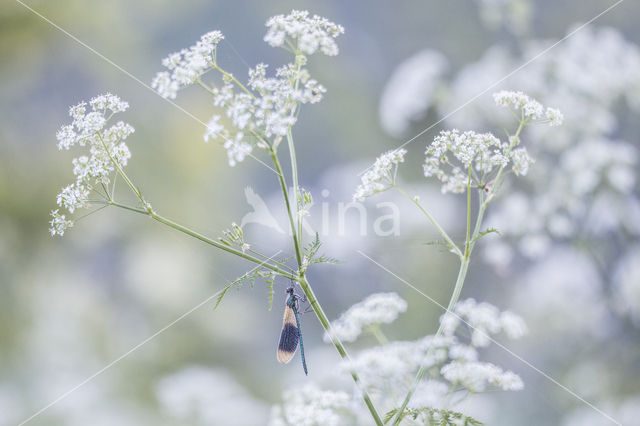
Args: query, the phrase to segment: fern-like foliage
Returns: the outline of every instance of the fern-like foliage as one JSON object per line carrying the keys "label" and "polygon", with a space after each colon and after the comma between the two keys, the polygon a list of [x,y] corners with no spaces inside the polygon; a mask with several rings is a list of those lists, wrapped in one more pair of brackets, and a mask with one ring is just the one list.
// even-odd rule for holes
{"label": "fern-like foliage", "polygon": [[[407,408],[400,416],[400,420],[408,417],[414,420],[424,421],[424,425],[435,426],[473,426],[482,425],[483,423],[461,413],[449,410],[439,409],[428,407],[422,407],[418,408]],[[397,408],[386,413],[384,421],[385,424],[395,417],[398,412]]]}
{"label": "fern-like foliage", "polygon": [[472,241],[472,243],[474,243],[481,238],[491,233],[495,233],[499,235],[499,236],[503,235],[500,233],[500,231],[493,227],[491,227],[479,233]]}
{"label": "fern-like foliage", "polygon": [[315,239],[304,248],[304,254],[303,259],[304,269],[311,265],[321,263],[331,263],[336,264],[341,262],[334,258],[323,255],[318,255],[318,252],[322,244],[319,238],[318,232],[315,235]]}
{"label": "fern-like foliage", "polygon": [[255,285],[256,278],[262,278],[266,283],[269,290],[269,309],[271,309],[273,302],[273,296],[274,292],[273,288],[275,281],[275,275],[271,270],[261,269],[253,269],[225,286],[218,295],[214,306],[214,310],[218,307],[229,290],[234,287],[239,288],[244,284],[248,283],[253,288]]}

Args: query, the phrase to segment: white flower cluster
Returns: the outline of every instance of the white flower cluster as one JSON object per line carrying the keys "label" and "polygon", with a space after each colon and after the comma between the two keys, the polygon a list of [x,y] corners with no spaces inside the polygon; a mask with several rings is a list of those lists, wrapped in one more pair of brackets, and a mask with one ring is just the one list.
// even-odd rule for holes
{"label": "white flower cluster", "polygon": [[[341,363],[341,371],[347,373],[352,370],[359,372],[364,386],[370,391],[386,395],[393,389],[404,388],[410,383],[419,367],[424,366],[430,370],[429,382],[445,388],[442,397],[450,390],[455,392],[461,387],[472,392],[482,392],[490,385],[505,390],[521,390],[524,384],[516,374],[489,363],[479,361],[478,347],[485,347],[490,343],[489,336],[503,331],[511,339],[519,338],[527,332],[526,326],[520,317],[508,311],[501,312],[495,307],[487,303],[478,303],[471,299],[457,303],[454,314],[443,315],[440,320],[444,329],[443,337],[428,336],[414,341],[397,341],[364,350],[352,357],[351,361]],[[364,324],[393,320],[404,305],[397,304],[395,309],[385,309],[389,315],[380,314],[376,316],[364,308],[368,299],[349,309],[340,319],[340,329],[347,331],[342,337],[349,341],[353,341]],[[459,327],[464,321],[474,330],[469,344],[455,335]],[[437,406],[443,403],[444,399],[433,400],[434,395],[423,395],[429,398],[429,406]],[[377,317],[371,321],[361,319],[370,315]],[[353,326],[349,327],[348,322],[354,322]],[[354,314],[364,310],[362,315]]]}
{"label": "white flower cluster", "polygon": [[344,28],[326,19],[316,15],[309,17],[308,11],[299,11],[293,10],[289,15],[277,15],[270,18],[266,24],[268,31],[264,38],[264,41],[275,47],[292,46],[294,50],[299,50],[306,54],[310,55],[319,50],[324,54],[329,56],[333,56],[337,55],[339,51],[337,45],[334,40],[339,35],[344,33]]}
{"label": "white flower cluster", "polygon": [[[267,407],[260,401],[255,398],[227,372],[221,369],[215,369],[194,365],[162,377],[155,387],[155,394],[163,413],[177,424],[205,425],[218,424],[224,419],[233,419],[232,424],[240,426],[251,426],[257,424],[261,424],[268,413]],[[229,413],[226,415],[220,413]]]}
{"label": "white flower cluster", "polygon": [[66,229],[73,227],[74,223],[72,220],[68,220],[64,214],[59,214],[59,209],[54,209],[50,214],[52,218],[49,223],[50,227],[49,231],[52,236],[58,235],[63,236]]}
{"label": "white flower cluster", "polygon": [[[409,408],[431,407],[437,409],[453,409],[472,394],[492,389],[515,391],[523,388],[523,383],[518,375],[487,362],[480,361],[477,347],[454,335],[462,319],[487,330],[491,333],[503,331],[511,338],[519,337],[526,332],[526,327],[519,317],[507,311],[503,312],[488,304],[468,300],[457,305],[460,318],[444,315],[440,319],[445,327],[445,335],[438,337],[431,335],[412,341],[394,341],[363,350],[340,363],[337,374],[348,374],[357,370],[363,387],[376,401],[376,407],[397,407],[399,392],[403,393],[412,384],[418,369],[422,366],[427,368],[427,376],[419,383]],[[293,424],[314,425],[344,425],[365,424],[358,420],[366,418],[367,414],[363,409],[360,392],[321,391],[315,385],[308,385],[300,389],[295,389],[285,392],[283,404],[272,407],[271,426],[281,426]],[[394,293],[384,294],[376,294],[352,306],[334,323],[336,331],[345,341],[353,341],[365,326],[390,322],[406,309],[406,302]]]}
{"label": "white flower cluster", "polygon": [[509,108],[515,111],[521,111],[525,121],[535,121],[548,123],[552,126],[561,125],[564,118],[562,113],[557,109],[548,107],[545,109],[538,101],[519,91],[508,91],[504,90],[494,94],[493,97],[497,105]]}
{"label": "white flower cluster", "polygon": [[[377,293],[369,296],[362,301],[352,306],[346,311],[335,321],[331,325],[331,332],[334,337],[347,342],[354,342],[366,327],[379,324],[390,323],[394,321],[401,312],[405,312],[407,308],[407,302],[395,293]],[[324,337],[325,342],[333,341],[327,332]]]}
{"label": "white flower cluster", "polygon": [[[229,164],[233,166],[252,153],[253,147],[268,148],[270,144],[276,145],[287,133],[296,122],[298,109],[301,104],[316,103],[321,100],[326,89],[309,75],[309,71],[304,67],[307,61],[305,54],[312,54],[318,50],[326,54],[338,54],[334,38],[344,31],[341,27],[317,16],[309,17],[307,12],[294,11],[289,15],[272,17],[267,24],[269,29],[265,40],[274,46],[297,44],[295,61],[277,68],[273,77],[267,77],[267,65],[261,63],[249,70],[249,78],[246,87],[230,74],[220,69],[215,62],[217,44],[223,39],[222,33],[215,31],[205,34],[197,44],[165,58],[163,64],[173,72],[159,72],[151,85],[163,96],[174,99],[178,90],[197,81],[212,94],[214,107],[223,109],[230,122],[229,129],[221,121],[221,114],[214,114],[208,124],[204,136],[205,141],[221,139],[227,153]],[[213,67],[222,73],[221,85],[210,87],[198,78]]]}
{"label": "white flower cluster", "polygon": [[354,195],[353,199],[357,201],[363,201],[368,197],[387,190],[395,183],[395,176],[398,164],[404,162],[404,157],[408,151],[401,149],[392,150],[385,153],[378,157],[373,165],[365,172],[361,178],[361,185],[358,186]]}
{"label": "white flower cluster", "polygon": [[[492,172],[504,167],[512,160],[515,168],[520,174],[525,174],[532,161],[524,149],[510,150],[509,144],[502,142],[496,137],[490,133],[481,134],[471,131],[462,133],[455,129],[451,131],[442,131],[426,149],[426,159],[423,167],[425,178],[434,176],[443,183],[442,192],[464,193],[469,183],[473,186],[481,186],[492,179]],[[471,182],[469,182],[469,168],[471,168]]]}
{"label": "white flower cluster", "polygon": [[341,371],[346,374],[353,370],[359,372],[364,386],[372,391],[383,391],[387,389],[402,389],[408,385],[421,365],[425,365],[429,367],[437,367],[443,365],[449,358],[449,348],[456,344],[457,340],[453,337],[442,337],[436,338],[432,335],[413,341],[396,341],[383,345],[364,350],[352,357],[350,362],[342,362]]}
{"label": "white flower cluster", "polygon": [[307,384],[301,388],[293,389],[284,392],[284,402],[282,406],[276,406],[272,408],[269,425],[274,426],[298,425],[303,426],[345,426],[354,424],[354,418],[349,413],[352,407],[352,397],[344,391],[323,391],[313,384]]}
{"label": "white flower cluster", "polygon": [[471,328],[471,342],[474,347],[487,347],[490,343],[490,336],[498,333],[503,332],[511,339],[518,339],[527,333],[527,327],[522,318],[515,314],[509,311],[500,312],[498,308],[486,302],[478,303],[473,299],[467,299],[457,303],[454,308],[453,313],[446,313],[442,316],[441,321],[444,325],[444,336],[453,336],[460,325],[464,323]]}
{"label": "white flower cluster", "polygon": [[[89,146],[89,156],[84,155],[73,159],[73,173],[76,177],[76,181],[64,188],[57,196],[57,204],[72,213],[77,209],[86,208],[90,192],[96,184],[109,184],[111,174],[115,169],[114,162],[121,167],[125,167],[131,155],[124,140],[134,131],[133,127],[121,121],[114,124],[108,128],[104,128],[114,114],[125,111],[128,107],[128,103],[123,101],[117,96],[107,93],[94,98],[88,103],[82,102],[70,108],[69,114],[73,119],[72,124],[63,126],[56,134],[59,149],[70,149],[73,145]],[[52,235],[63,235],[65,230],[73,225],[72,221],[66,219],[57,209],[51,212],[52,217],[50,231]]]}
{"label": "white flower cluster", "polygon": [[494,364],[481,362],[462,362],[454,361],[442,367],[441,372],[442,376],[453,385],[460,385],[471,392],[477,393],[485,391],[487,385],[494,385],[506,391],[515,391],[523,389],[524,385],[520,377],[511,371],[505,371]]}
{"label": "white flower cluster", "polygon": [[[638,210],[638,204],[633,195],[637,180],[636,171],[639,157],[637,149],[632,145],[624,142],[604,139],[583,140],[585,141],[559,154],[555,154],[558,163],[550,164],[548,156],[543,157],[543,161],[536,166],[535,182],[541,182],[531,185],[534,191],[542,184],[545,190],[532,196],[526,195],[521,191],[513,191],[497,204],[488,219],[488,225],[499,229],[503,238],[486,240],[489,245],[485,251],[486,260],[503,270],[516,253],[529,259],[537,259],[547,253],[554,239],[566,240],[586,231],[594,237],[604,236],[618,228],[623,228],[637,235],[640,231],[636,215],[630,213]],[[505,239],[517,240],[516,248],[510,248]]]}
{"label": "white flower cluster", "polygon": [[213,31],[203,35],[199,41],[193,46],[171,54],[162,60],[162,65],[166,67],[169,71],[158,72],[150,85],[164,98],[175,99],[179,89],[192,84],[213,64],[215,57],[215,51],[219,42],[225,38],[220,31]]}

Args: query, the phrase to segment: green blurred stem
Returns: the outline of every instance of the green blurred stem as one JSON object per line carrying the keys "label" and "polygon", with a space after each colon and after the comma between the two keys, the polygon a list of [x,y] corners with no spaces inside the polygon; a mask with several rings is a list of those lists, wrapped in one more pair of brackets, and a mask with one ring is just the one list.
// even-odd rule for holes
{"label": "green blurred stem", "polygon": [[295,280],[296,276],[283,270],[271,264],[267,263],[263,260],[221,243],[205,236],[197,232],[177,223],[154,212],[122,204],[113,200],[107,204],[127,210],[146,215],[157,221],[174,229],[184,233],[210,245],[237,256],[250,261],[271,270],[284,277]]}
{"label": "green blurred stem", "polygon": [[367,329],[376,339],[380,345],[385,345],[389,343],[388,339],[387,339],[385,334],[382,331],[379,324],[372,324],[372,325],[367,328]]}
{"label": "green blurred stem", "polygon": [[[302,234],[298,230],[299,222],[294,221],[293,205],[289,201],[289,197],[285,180],[276,151],[273,148],[269,150],[278,175],[281,189],[289,218],[299,271],[297,281],[321,324],[331,338],[333,344],[341,357],[346,360],[350,360],[346,349],[340,340],[334,336],[330,329],[330,323],[315,294],[304,273],[302,261],[303,257],[298,237]],[[298,214],[299,206],[297,202],[298,192],[298,177],[294,143],[290,127],[287,136],[292,168],[292,179],[294,183],[294,189],[296,200],[295,215],[299,221],[300,219]],[[383,426],[383,423],[370,397],[364,388],[356,372],[352,370],[350,373],[356,385],[360,389],[364,401],[377,426]]]}
{"label": "green blurred stem", "polygon": [[187,234],[215,247],[262,266],[275,272],[280,275],[295,280],[295,276],[271,264],[267,263],[260,259],[209,238],[158,214],[154,211],[150,203],[146,201],[140,190],[136,187],[117,161],[113,157],[107,147],[99,131],[98,136],[105,150],[116,170],[139,199],[145,209],[128,206],[117,202],[111,198],[108,202],[108,204],[131,211],[147,215],[155,220],[183,233]]}
{"label": "green blurred stem", "polygon": [[239,88],[252,97],[252,99],[255,99],[256,97],[248,88],[241,83],[230,73],[226,71],[221,68],[215,63],[214,62],[213,67],[215,69],[235,83]]}
{"label": "green blurred stem", "polygon": [[300,198],[298,178],[297,163],[294,143],[292,135],[292,130],[289,126],[287,134],[287,138],[291,162],[293,189],[295,200],[297,232],[297,236],[301,244],[302,226],[302,219],[300,215],[300,210],[301,202]]}
{"label": "green blurred stem", "polygon": [[[326,331],[339,354],[345,361],[349,361],[349,357],[345,348],[341,341],[334,335],[330,329],[330,323],[305,276],[301,275],[298,281],[305,295],[321,324]],[[368,393],[363,387],[359,377],[355,371],[353,369],[350,373],[355,383],[362,393],[363,399],[373,418],[377,426],[383,426],[384,424],[376,410],[374,405]]]}
{"label": "green blurred stem", "polygon": [[286,206],[290,224],[298,267],[301,268],[302,264],[302,253],[297,236],[296,226],[289,199],[289,196],[286,183],[278,157],[274,149],[268,149],[276,170]]}
{"label": "green blurred stem", "polygon": [[[447,313],[452,312],[460,297],[468,269],[472,251],[480,235],[482,223],[485,211],[488,205],[494,198],[501,185],[501,179],[504,169],[504,165],[499,169],[494,182],[496,182],[485,201],[483,190],[478,191],[479,197],[479,208],[472,236],[469,235],[471,219],[471,168],[469,168],[469,178],[467,188],[467,229],[465,243],[465,254],[460,256],[461,262],[454,289],[446,310]],[[397,426],[401,420],[401,416],[416,390],[419,383],[424,377],[427,371],[427,367],[421,366],[418,371],[414,380],[393,421],[393,426]],[[511,141],[506,153],[508,158],[512,150],[519,142],[519,136],[523,128],[526,126],[527,122],[523,117],[519,122],[519,126]],[[441,321],[435,336],[436,339],[442,336],[444,329]],[[426,358],[428,359],[432,352],[433,345],[429,350]]]}
{"label": "green blurred stem", "polygon": [[462,259],[464,256],[462,252],[449,236],[446,232],[431,215],[420,203],[416,197],[413,197],[402,188],[395,184],[393,186],[402,194],[409,200],[416,205],[419,209],[427,218],[431,223],[438,231],[448,244],[454,252],[456,254]]}

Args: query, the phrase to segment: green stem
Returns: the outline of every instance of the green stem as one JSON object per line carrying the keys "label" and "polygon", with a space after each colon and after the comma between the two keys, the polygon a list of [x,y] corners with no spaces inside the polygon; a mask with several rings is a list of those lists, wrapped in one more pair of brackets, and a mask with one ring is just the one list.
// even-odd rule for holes
{"label": "green stem", "polygon": [[[461,263],[454,289],[447,308],[447,312],[451,312],[458,300],[461,293],[466,275],[468,270],[469,262],[469,257],[466,255],[461,258]],[[395,426],[399,424],[401,419],[401,415],[410,401],[417,388],[429,368],[423,365],[419,369],[414,380],[397,413],[392,424]],[[435,335],[435,339],[438,339],[444,331],[442,321]],[[433,349],[433,344],[427,353],[426,359],[428,359]],[[467,246],[472,247],[473,244],[467,244]],[[471,247],[468,252],[468,255],[471,251]]]}
{"label": "green stem", "polygon": [[[330,323],[327,317],[319,303],[310,285],[305,277],[302,275],[298,281],[305,295],[321,324],[331,338],[332,342],[342,359],[349,362],[349,357],[344,346],[338,338],[334,336],[330,329]],[[377,426],[383,426],[384,424],[376,410],[374,405],[367,391],[363,388],[359,377],[355,371],[351,370],[350,374],[361,392],[365,403],[369,410]]]}
{"label": "green stem", "polygon": [[271,270],[284,277],[295,280],[296,276],[283,270],[271,264],[267,263],[263,260],[221,243],[205,236],[197,232],[177,223],[154,212],[150,212],[146,210],[122,204],[112,200],[112,201],[107,204],[148,216],[161,223],[195,238],[201,241],[227,252],[257,264]]}
{"label": "green stem", "polygon": [[[299,276],[297,280],[300,286],[318,319],[323,327],[331,337],[332,342],[339,354],[343,359],[348,361],[349,357],[345,348],[341,341],[330,332],[330,323],[315,295],[312,288],[307,279],[302,267],[302,253],[299,238],[301,238],[301,219],[299,216],[300,207],[298,201],[299,194],[298,179],[298,173],[296,160],[294,143],[291,131],[291,127],[289,127],[287,134],[291,162],[293,187],[294,187],[296,221],[294,221],[292,209],[293,207],[289,200],[288,191],[280,163],[275,148],[269,149],[273,162],[277,172],[287,211],[289,218],[299,271]],[[363,388],[359,377],[355,371],[351,370],[350,374],[356,385],[360,389],[365,403],[377,426],[383,426],[383,423],[367,391]],[[299,82],[297,78],[293,86],[297,89]],[[296,113],[294,108],[292,114]],[[278,146],[275,142],[273,146]]]}
{"label": "green stem", "polygon": [[263,266],[268,269],[272,270],[280,275],[295,280],[294,276],[279,268],[270,264],[265,264],[263,260],[254,257],[202,235],[188,228],[161,216],[155,213],[149,203],[147,203],[142,194],[129,178],[119,164],[112,156],[107,147],[99,132],[97,134],[106,152],[115,168],[144,206],[144,209],[128,206],[118,203],[111,199],[108,204],[128,210],[147,215],[159,222],[164,224],[213,246],[230,253]]}
{"label": "green stem", "polygon": [[471,176],[471,165],[469,165],[468,172],[467,200],[467,222],[466,226],[465,253],[465,258],[468,258],[470,246],[469,248],[470,237],[471,217]]}
{"label": "green stem", "polygon": [[408,199],[415,204],[431,223],[439,232],[455,253],[461,258],[465,257],[462,252],[445,231],[420,203],[417,199],[413,197],[400,187],[395,184],[393,186],[402,194]]}
{"label": "green stem", "polygon": [[146,208],[150,211],[150,208],[139,190],[132,182],[122,168],[118,162],[114,159],[106,145],[104,141],[100,132],[97,132],[97,136],[98,136],[104,149],[110,160],[118,172],[122,177],[130,188],[139,199]]}
{"label": "green stem", "polygon": [[[480,234],[483,219],[486,208],[500,187],[500,180],[504,170],[504,165],[498,171],[495,180],[495,184],[486,200],[484,200],[484,195],[482,190],[478,191],[479,195],[479,208],[478,213],[474,227],[473,233],[470,237],[471,207],[471,170],[469,167],[469,179],[467,189],[467,225],[465,247],[465,252],[461,259],[461,263],[455,285],[447,309],[447,313],[452,312],[460,297],[468,269],[471,254]],[[427,371],[426,366],[421,366],[411,387],[402,403],[400,408],[392,424],[396,426],[400,423],[401,416],[414,393],[419,383],[423,378]],[[520,134],[527,123],[524,119],[521,119],[517,130],[506,152],[508,157],[512,150],[518,143]],[[444,331],[442,322],[441,321],[435,336],[436,339],[440,337]],[[432,351],[433,345],[427,353],[427,359]]]}
{"label": "green stem", "polygon": [[277,173],[286,206],[290,224],[297,262],[299,268],[302,268],[302,254],[297,236],[296,225],[293,216],[286,183],[278,157],[274,149],[270,149],[269,151]]}
{"label": "green stem", "polygon": [[292,177],[293,189],[295,199],[296,219],[296,226],[298,239],[301,240],[302,230],[302,219],[300,216],[300,198],[298,178],[297,164],[294,144],[291,127],[288,127],[287,138],[290,156],[292,173]]}
{"label": "green stem", "polygon": [[367,329],[376,339],[380,345],[385,345],[389,343],[389,342],[387,338],[380,328],[380,324],[374,324],[370,326]]}
{"label": "green stem", "polygon": [[[492,201],[501,186],[501,178],[505,167],[503,166],[499,169],[494,182],[495,182],[491,191],[485,202],[485,209],[490,201]],[[528,122],[522,118],[519,122],[519,126],[511,141],[506,153],[507,158],[513,149],[519,142],[519,136],[522,131]]]}
{"label": "green stem", "polygon": [[254,94],[246,87],[241,83],[230,73],[229,73],[221,68],[216,64],[214,62],[213,67],[215,69],[235,83],[239,88],[249,95],[254,99],[256,98]]}

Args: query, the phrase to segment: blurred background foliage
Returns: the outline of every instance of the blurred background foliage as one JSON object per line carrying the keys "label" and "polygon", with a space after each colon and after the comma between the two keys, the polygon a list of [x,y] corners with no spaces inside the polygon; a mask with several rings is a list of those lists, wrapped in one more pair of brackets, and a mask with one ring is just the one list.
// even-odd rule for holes
{"label": "blurred background foliage", "polygon": [[[108,209],[79,222],[63,239],[49,237],[47,220],[58,190],[71,179],[70,160],[75,154],[56,150],[55,131],[68,121],[67,107],[105,91],[116,93],[132,105],[123,118],[137,129],[128,142],[133,154],[128,171],[159,213],[214,237],[249,211],[242,189],[250,185],[273,206],[279,206],[277,182],[267,168],[250,159],[230,169],[223,148],[202,142],[203,126],[21,5],[10,0],[0,6],[0,221],[0,425],[16,425],[202,302],[252,266],[136,215]],[[531,5],[529,25],[492,26],[472,0],[383,2],[287,1],[185,2],[116,0],[107,2],[67,1],[29,1],[33,8],[147,84],[167,54],[192,44],[204,32],[217,28],[227,36],[218,53],[221,63],[236,75],[245,77],[248,66],[263,61],[277,67],[286,57],[262,42],[265,19],[293,8],[306,9],[345,26],[338,57],[313,57],[309,69],[329,90],[322,104],[305,107],[295,128],[302,185],[313,192],[317,202],[311,220],[325,202],[334,215],[338,203],[349,201],[360,171],[379,153],[404,141],[387,135],[379,124],[378,108],[382,90],[398,63],[427,47],[444,53],[453,71],[479,59],[492,44],[517,45],[516,38],[560,39],[572,25],[589,20],[612,3],[601,1],[539,1]],[[268,311],[267,290],[259,282],[253,291],[247,287],[231,292],[216,311],[206,303],[28,423],[34,425],[265,424],[270,404],[280,401],[281,390],[306,380],[299,365],[280,366],[274,359],[286,282],[278,287],[273,311]],[[409,301],[409,310],[385,330],[395,339],[413,339],[433,332],[441,310],[392,277],[381,273],[354,251],[361,249],[446,305],[457,266],[453,257],[426,243],[436,236],[407,203],[397,200],[402,209],[400,237],[359,236],[355,222],[345,235],[327,235],[324,251],[346,263],[316,267],[309,273],[317,293],[331,319],[373,291],[396,291]],[[557,424],[582,405],[514,359],[496,350],[493,358],[525,377],[524,392],[492,396],[494,410],[485,409],[480,417],[490,424]],[[592,387],[606,386],[613,397],[636,394],[640,362],[637,327],[617,328],[607,343],[631,354],[623,372],[607,358],[590,358],[573,384],[588,394]],[[583,336],[561,361],[554,359],[554,329],[525,317],[533,333],[512,349],[563,382],[568,368],[581,360],[582,352],[595,344]],[[432,205],[435,215],[457,233],[465,215],[454,196],[443,197],[420,177],[424,146],[438,130],[437,126],[409,146],[409,163],[402,168],[403,177]],[[508,309],[518,284],[496,273],[477,258],[464,294]],[[321,340],[322,329],[311,315],[302,318],[311,376],[336,364],[338,356]],[[630,43],[640,44],[640,4],[626,1],[593,24],[617,28]],[[191,88],[180,95],[177,102],[206,123],[212,111],[207,95]],[[246,230],[258,248],[268,253],[291,248],[256,224]],[[208,391],[210,411],[204,415],[188,402]],[[426,119],[415,124],[415,133],[432,123]],[[369,207],[370,218],[380,214],[373,202]],[[525,406],[532,417],[522,418],[520,409]],[[599,424],[600,419],[575,424]]]}

